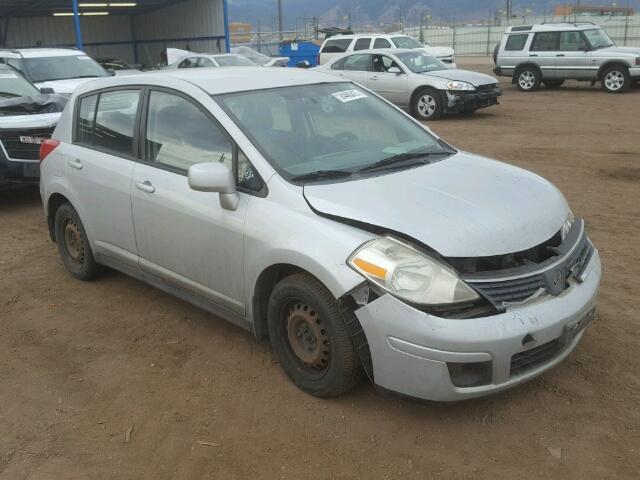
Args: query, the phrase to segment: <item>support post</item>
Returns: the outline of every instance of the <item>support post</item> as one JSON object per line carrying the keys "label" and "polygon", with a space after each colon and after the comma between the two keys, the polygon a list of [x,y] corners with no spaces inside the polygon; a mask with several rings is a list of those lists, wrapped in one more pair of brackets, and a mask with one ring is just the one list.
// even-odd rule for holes
{"label": "support post", "polygon": [[79,9],[78,6],[78,0],[72,0],[73,12],[73,16],[75,29],[76,41],[76,48],[79,50],[83,50],[83,42],[81,29]]}
{"label": "support post", "polygon": [[223,0],[223,20],[224,24],[225,44],[225,49],[226,53],[230,53],[231,45],[229,25],[228,10],[228,0]]}
{"label": "support post", "polygon": [[283,17],[282,4],[282,0],[278,0],[277,4],[278,10],[278,18],[279,38],[281,42],[283,39]]}

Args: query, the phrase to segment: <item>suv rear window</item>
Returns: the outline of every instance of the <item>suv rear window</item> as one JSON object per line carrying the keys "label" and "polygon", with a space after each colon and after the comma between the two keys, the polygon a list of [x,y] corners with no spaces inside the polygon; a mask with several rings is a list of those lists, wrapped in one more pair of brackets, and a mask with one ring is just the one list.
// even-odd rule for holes
{"label": "suv rear window", "polygon": [[533,51],[555,51],[559,50],[560,32],[541,32],[535,34],[530,50]]}
{"label": "suv rear window", "polygon": [[509,35],[505,47],[505,51],[520,51],[524,49],[526,42],[528,38],[528,34],[518,34],[516,35]]}
{"label": "suv rear window", "polygon": [[322,53],[342,53],[346,52],[348,48],[352,41],[352,39],[331,39],[327,40],[322,50]]}

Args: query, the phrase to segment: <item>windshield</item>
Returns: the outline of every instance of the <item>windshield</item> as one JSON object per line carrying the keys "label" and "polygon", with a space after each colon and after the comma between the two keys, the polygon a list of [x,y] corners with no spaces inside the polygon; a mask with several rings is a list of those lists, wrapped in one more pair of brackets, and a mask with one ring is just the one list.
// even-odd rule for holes
{"label": "windshield", "polygon": [[222,95],[215,98],[280,174],[290,180],[313,173],[334,173],[351,174],[365,170],[386,160],[393,159],[405,161],[419,154],[424,157],[431,155],[441,157],[453,153],[452,149],[431,135],[423,128],[384,101],[351,83],[343,82],[278,88]]}
{"label": "windshield", "polygon": [[69,55],[67,56],[25,58],[23,60],[25,69],[31,81],[35,83],[39,82],[79,78],[104,77],[109,75],[99,64],[89,57],[85,55]]}
{"label": "windshield", "polygon": [[397,48],[405,48],[410,49],[419,48],[423,48],[422,44],[416,40],[410,37],[393,37],[392,40],[394,44],[395,44]]}
{"label": "windshield", "polygon": [[233,66],[255,66],[257,65],[245,57],[237,55],[239,56],[225,56],[215,57],[216,62],[218,63],[220,67]]}
{"label": "windshield", "polygon": [[16,73],[9,70],[4,70],[0,70],[0,98],[29,96],[40,94],[39,90],[34,86]]}
{"label": "windshield", "polygon": [[448,70],[447,66],[439,60],[425,53],[417,51],[412,52],[407,52],[397,53],[396,55],[408,69],[415,73],[422,73],[441,70]]}
{"label": "windshield", "polygon": [[605,31],[601,29],[593,29],[591,30],[585,30],[584,33],[593,49],[597,49],[609,47],[615,45]]}

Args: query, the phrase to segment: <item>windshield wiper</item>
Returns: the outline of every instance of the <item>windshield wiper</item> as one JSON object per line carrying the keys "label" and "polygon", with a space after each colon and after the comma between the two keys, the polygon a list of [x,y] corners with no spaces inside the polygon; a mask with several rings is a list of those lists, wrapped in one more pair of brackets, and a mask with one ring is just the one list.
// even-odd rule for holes
{"label": "windshield wiper", "polygon": [[321,170],[317,171],[298,175],[290,178],[290,180],[295,181],[313,180],[317,179],[346,177],[350,176],[354,173],[348,171],[340,170]]}
{"label": "windshield wiper", "polygon": [[22,95],[17,94],[9,92],[0,92],[0,96],[10,97],[12,98],[17,97],[21,97]]}
{"label": "windshield wiper", "polygon": [[405,153],[394,155],[362,168],[357,172],[365,172],[383,169],[386,167],[397,164],[398,167],[402,167],[411,166],[419,164],[428,164],[427,158],[434,156],[449,155],[453,152],[445,151],[437,152]]}

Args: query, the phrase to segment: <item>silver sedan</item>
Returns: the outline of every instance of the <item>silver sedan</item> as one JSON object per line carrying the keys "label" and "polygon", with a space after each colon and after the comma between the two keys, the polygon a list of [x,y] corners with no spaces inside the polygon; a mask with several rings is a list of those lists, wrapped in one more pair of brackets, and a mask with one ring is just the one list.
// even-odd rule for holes
{"label": "silver sedan", "polygon": [[378,49],[361,51],[340,57],[317,68],[327,73],[350,79],[372,90],[398,106],[409,110],[416,118],[424,120],[434,120],[446,113],[473,113],[478,109],[498,104],[498,98],[501,94],[501,90],[495,77],[481,73],[449,67],[437,59],[423,52],[412,49]]}

